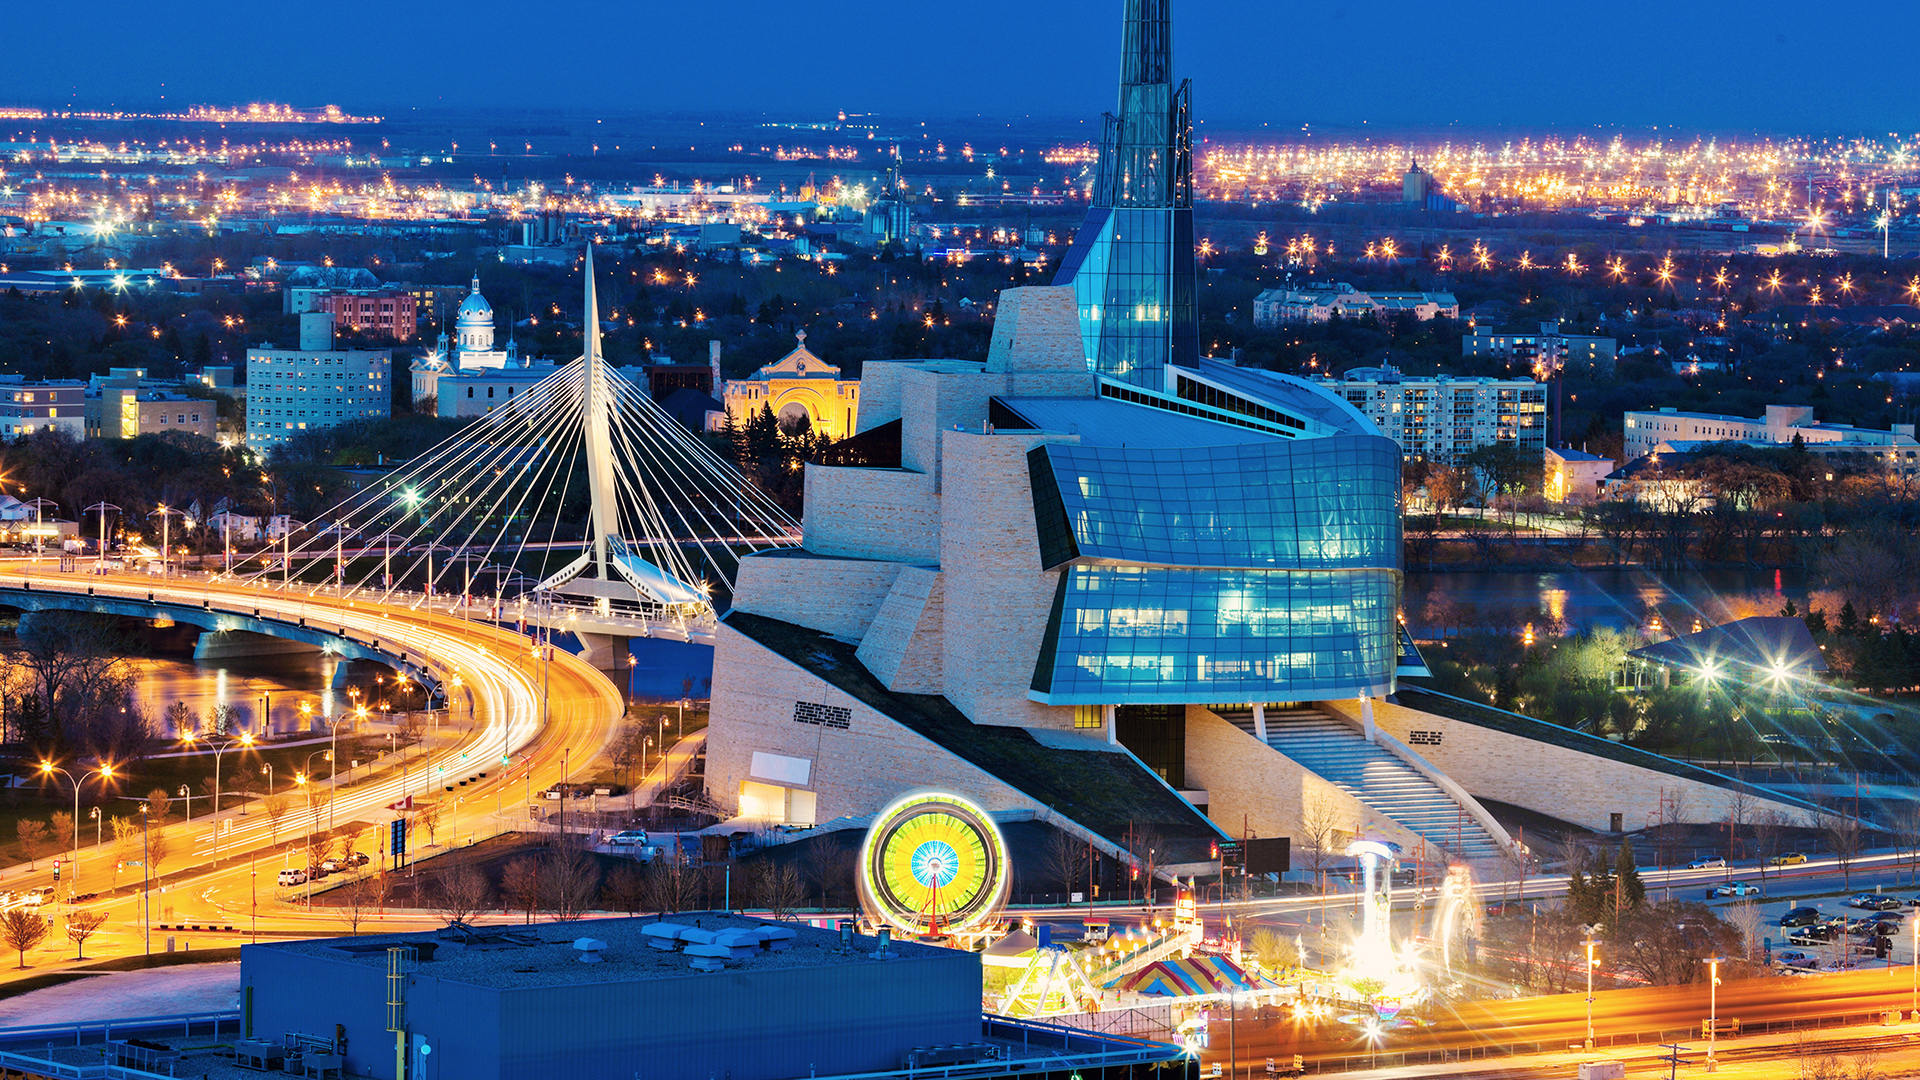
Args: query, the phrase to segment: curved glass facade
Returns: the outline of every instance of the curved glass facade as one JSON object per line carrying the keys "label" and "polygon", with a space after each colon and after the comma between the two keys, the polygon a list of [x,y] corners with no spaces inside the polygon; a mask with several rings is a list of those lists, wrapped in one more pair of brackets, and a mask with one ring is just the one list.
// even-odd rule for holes
{"label": "curved glass facade", "polygon": [[1399,571],[1285,572],[1074,565],[1065,571],[1032,689],[1050,704],[1305,700],[1348,697],[1389,687],[1395,664]]}
{"label": "curved glass facade", "polygon": [[1395,667],[1400,586],[1399,449],[1380,436],[1342,436],[1293,442],[1276,439],[1218,446],[1157,448],[1047,443],[1029,453],[1039,545],[1045,566],[1063,571],[1032,684],[1033,698],[1052,704],[1128,704],[1321,699],[1390,692]]}
{"label": "curved glass facade", "polygon": [[1191,567],[1278,569],[1396,568],[1401,544],[1400,453],[1393,441],[1374,436],[1342,436],[1293,442],[1274,439],[1220,446],[1158,449],[1052,444],[1036,447],[1029,455],[1045,565],[1051,568],[1075,559]]}

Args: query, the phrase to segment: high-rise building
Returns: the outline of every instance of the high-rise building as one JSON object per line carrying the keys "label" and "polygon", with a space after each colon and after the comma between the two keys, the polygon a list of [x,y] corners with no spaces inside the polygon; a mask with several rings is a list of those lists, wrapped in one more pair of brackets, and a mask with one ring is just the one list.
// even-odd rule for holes
{"label": "high-rise building", "polygon": [[261,455],[303,431],[331,427],[356,420],[391,416],[391,353],[386,350],[337,350],[332,347],[333,316],[323,312],[301,314],[299,349],[249,349],[247,353],[247,446]]}
{"label": "high-rise building", "polygon": [[1193,221],[1192,133],[1190,81],[1173,82],[1169,0],[1127,0],[1118,112],[1104,115],[1096,178],[1088,214],[1053,283],[1074,286],[1085,352],[1093,371],[1152,390],[1169,389],[1169,367],[1197,367],[1199,348]]}
{"label": "high-rise building", "polygon": [[1408,377],[1390,365],[1348,370],[1341,379],[1323,378],[1320,382],[1374,422],[1383,434],[1400,445],[1405,460],[1457,466],[1475,449],[1504,442],[1511,443],[1525,453],[1538,456],[1546,446],[1546,388],[1531,378],[1507,379],[1456,376]]}

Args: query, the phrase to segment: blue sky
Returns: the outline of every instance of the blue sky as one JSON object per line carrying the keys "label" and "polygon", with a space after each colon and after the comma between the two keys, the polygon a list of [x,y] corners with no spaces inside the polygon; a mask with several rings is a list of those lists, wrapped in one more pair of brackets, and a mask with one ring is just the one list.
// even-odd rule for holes
{"label": "blue sky", "polygon": [[[627,112],[820,114],[839,109],[932,117],[983,115],[1086,119],[1113,107],[1121,0],[970,0],[966,3],[814,4],[640,0],[534,3],[336,0],[326,4],[288,5],[206,0],[176,6],[109,0],[83,14],[58,4],[23,4],[8,17],[13,46],[0,73],[0,104],[149,106],[272,100],[308,105],[330,103],[394,115],[407,106],[553,106]],[[1194,80],[1198,116],[1214,125],[1436,126],[1546,128],[1678,126],[1681,130],[1920,132],[1909,85],[1920,4],[1817,7],[1772,0],[1414,3],[1407,0],[1175,0],[1176,69]]]}

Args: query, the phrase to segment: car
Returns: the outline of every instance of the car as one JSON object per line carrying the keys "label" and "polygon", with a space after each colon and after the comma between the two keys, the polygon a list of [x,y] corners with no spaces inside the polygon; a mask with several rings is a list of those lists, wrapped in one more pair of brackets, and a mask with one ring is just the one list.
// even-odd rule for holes
{"label": "car", "polygon": [[329,858],[320,863],[320,870],[325,874],[329,874],[341,872],[348,868],[349,864],[340,859]]}
{"label": "car", "polygon": [[1898,898],[1889,896],[1876,896],[1870,910],[1881,912],[1893,911],[1903,906],[1902,902]]}
{"label": "car", "polygon": [[1891,922],[1897,924],[1902,923],[1906,917],[1907,913],[1903,911],[1890,909],[1877,911],[1866,918],[1873,921]]}
{"label": "car", "polygon": [[644,829],[630,829],[615,834],[607,839],[607,844],[613,846],[638,846],[647,844],[648,834]]}
{"label": "car", "polygon": [[1817,907],[1803,906],[1790,909],[1779,919],[1779,925],[1784,928],[1807,927],[1818,924],[1822,917]]}
{"label": "car", "polygon": [[1805,947],[1816,947],[1826,944],[1830,939],[1823,933],[1814,933],[1815,928],[1806,928],[1789,933],[1786,939],[1790,944]]}
{"label": "car", "polygon": [[1807,862],[1808,858],[1805,854],[1796,852],[1777,855],[1768,860],[1770,866],[1785,866],[1802,864]]}
{"label": "car", "polygon": [[1687,865],[1687,869],[1693,870],[1723,868],[1729,865],[1724,857],[1713,856],[1694,860]]}
{"label": "car", "polygon": [[1814,970],[1819,968],[1819,958],[1810,954],[1792,950],[1788,950],[1777,954],[1776,958],[1783,966],[1805,970]]}
{"label": "car", "polygon": [[1858,908],[1869,908],[1873,906],[1877,899],[1874,894],[1863,893],[1852,896],[1845,902],[1847,906]]}
{"label": "car", "polygon": [[1898,924],[1870,921],[1860,921],[1851,927],[1849,932],[1856,936],[1869,937],[1879,936],[1884,937],[1892,937],[1899,934],[1900,930]]}
{"label": "car", "polygon": [[308,879],[306,871],[298,868],[288,868],[280,871],[277,878],[277,885],[281,887],[290,887],[304,884]]}
{"label": "car", "polygon": [[1715,896],[1730,896],[1737,897],[1760,893],[1759,887],[1750,883],[1742,881],[1734,881],[1719,885],[1714,890]]}
{"label": "car", "polygon": [[368,854],[354,851],[349,853],[348,857],[352,864],[358,866],[364,866],[369,864],[371,860]]}

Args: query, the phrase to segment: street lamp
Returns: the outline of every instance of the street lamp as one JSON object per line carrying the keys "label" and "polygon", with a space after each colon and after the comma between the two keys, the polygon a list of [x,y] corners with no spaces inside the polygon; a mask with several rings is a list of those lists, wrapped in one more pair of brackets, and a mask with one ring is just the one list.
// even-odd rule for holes
{"label": "street lamp", "polygon": [[[214,813],[219,813],[220,776],[221,759],[225,749],[237,742],[244,747],[251,747],[253,743],[252,732],[244,732],[236,739],[225,736],[208,736],[204,739],[213,747],[216,759],[216,772],[213,796]],[[197,733],[189,732],[180,737],[190,746],[200,737]]]}
{"label": "street lamp", "polygon": [[1589,1051],[1594,1047],[1595,1035],[1593,1023],[1593,979],[1597,961],[1594,950],[1597,943],[1594,935],[1601,928],[1599,924],[1588,924],[1583,926],[1586,955],[1586,979],[1587,983],[1586,1004],[1586,1044]]}
{"label": "street lamp", "polygon": [[1701,959],[1710,965],[1710,1014],[1708,1020],[1708,1036],[1709,1044],[1706,1062],[1707,1072],[1717,1071],[1716,1051],[1718,1026],[1717,1019],[1717,988],[1720,983],[1717,972],[1719,963],[1725,958],[1716,956]]}
{"label": "street lamp", "polygon": [[122,508],[117,505],[109,503],[104,500],[86,508],[87,511],[99,510],[99,554],[95,568],[103,571],[104,567],[108,541],[106,522],[106,516],[108,509],[119,513]]}
{"label": "street lamp", "polygon": [[161,551],[163,577],[170,577],[171,562],[170,545],[170,517],[177,514],[184,518],[184,512],[167,506],[163,503],[155,510],[149,513],[148,517],[161,516],[163,533]]}
{"label": "street lamp", "polygon": [[[40,764],[40,770],[44,776],[58,772],[67,777],[74,790],[74,806],[69,847],[70,860],[73,864],[72,871],[74,880],[77,881],[78,813],[80,786],[85,777],[98,774],[104,779],[113,779],[113,766],[104,765],[96,769],[83,772],[80,779],[75,779],[73,774],[49,761],[43,760]],[[98,808],[94,808],[97,821]],[[74,883],[69,882],[70,890]]]}

